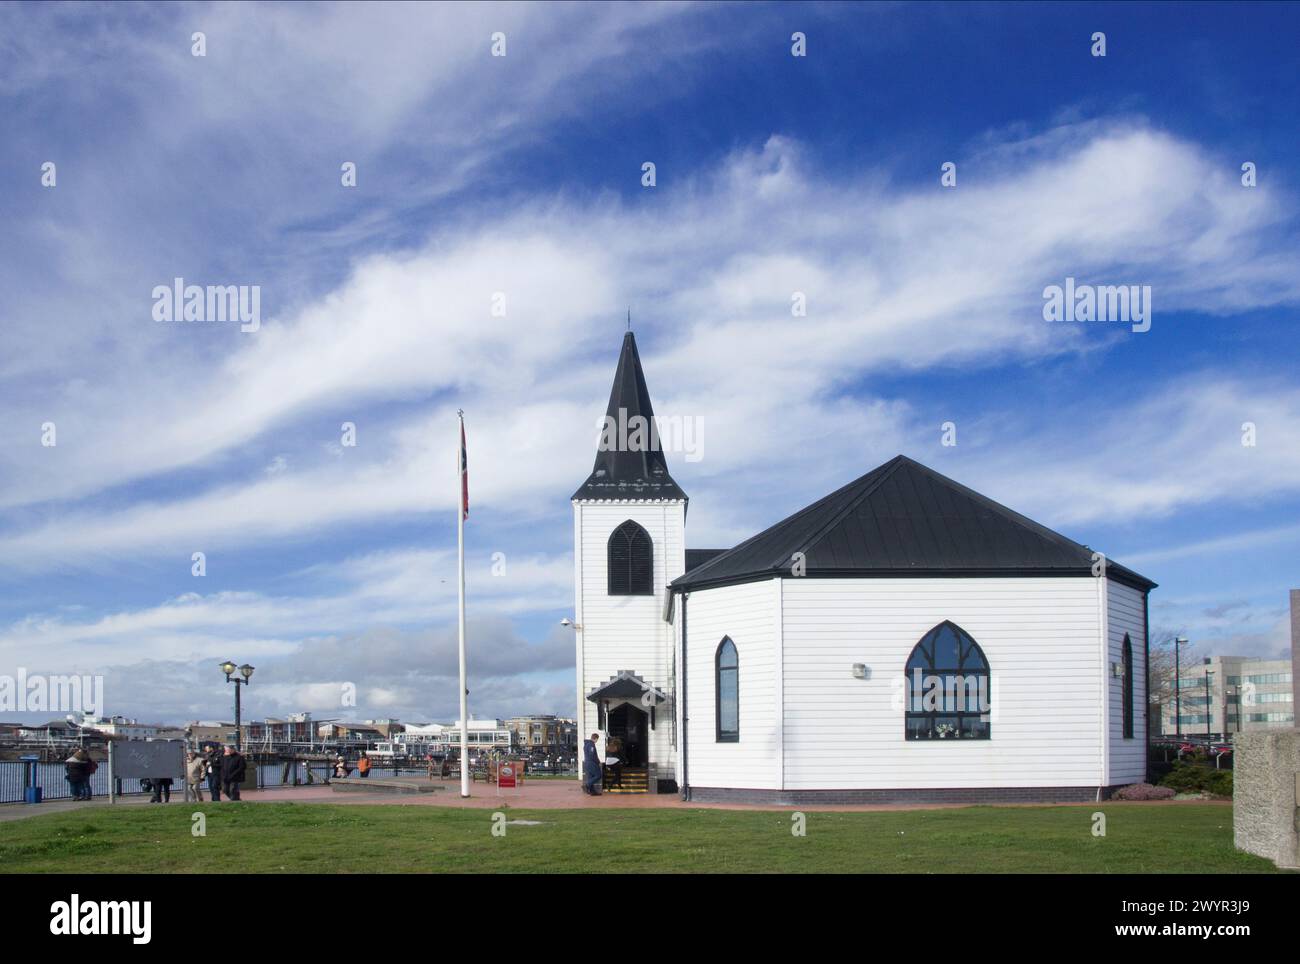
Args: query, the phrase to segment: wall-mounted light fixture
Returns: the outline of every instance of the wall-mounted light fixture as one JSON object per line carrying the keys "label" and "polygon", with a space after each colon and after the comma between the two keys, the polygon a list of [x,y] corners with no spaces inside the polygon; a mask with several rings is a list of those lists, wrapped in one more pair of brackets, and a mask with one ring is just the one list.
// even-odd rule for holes
{"label": "wall-mounted light fixture", "polygon": [[855,663],[851,665],[854,678],[861,679],[870,679],[870,669],[866,664],[860,663]]}

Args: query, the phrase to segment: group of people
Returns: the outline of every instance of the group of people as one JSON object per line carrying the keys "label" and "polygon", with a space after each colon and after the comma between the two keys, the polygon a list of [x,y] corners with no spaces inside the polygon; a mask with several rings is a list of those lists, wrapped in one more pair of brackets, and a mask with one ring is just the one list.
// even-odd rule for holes
{"label": "group of people", "polygon": [[223,793],[232,801],[240,801],[240,788],[246,775],[246,759],[235,747],[227,745],[221,750],[211,746],[203,755],[191,750],[188,755],[186,769],[186,779],[195,800],[203,802],[203,784],[206,783],[213,802],[220,802]]}
{"label": "group of people", "polygon": [[91,777],[98,767],[97,762],[92,759],[85,749],[77,749],[65,762],[65,777],[70,786],[73,800],[88,800],[92,799]]}
{"label": "group of people", "polygon": [[623,763],[623,750],[622,741],[619,737],[611,735],[606,742],[606,758],[602,767],[597,748],[598,733],[592,733],[589,739],[584,741],[583,754],[583,792],[589,795],[600,795],[605,768],[611,772],[611,786],[621,786]]}
{"label": "group of people", "polygon": [[[212,747],[203,753],[188,751],[185,769],[185,779],[190,793],[195,801],[204,802],[203,792],[205,783],[213,802],[220,802],[223,793],[232,801],[240,801],[240,789],[246,773],[246,758],[233,746],[225,746],[222,750]],[[172,777],[141,779],[142,788],[151,791],[150,803],[166,803],[170,801]]]}
{"label": "group of people", "polygon": [[[342,754],[337,754],[333,770],[333,776],[338,779],[345,779],[352,773],[352,768]],[[356,764],[356,770],[359,778],[367,778],[372,768],[372,763],[367,754],[363,751]]]}
{"label": "group of people", "polygon": [[[203,789],[205,782],[213,800],[220,802],[223,792],[229,800],[240,801],[240,788],[246,773],[246,758],[232,746],[226,746],[221,750],[213,746],[204,753],[188,751],[184,778],[195,801],[204,801]],[[99,766],[84,749],[78,749],[65,762],[65,776],[70,786],[74,800],[90,800],[92,796],[90,781]],[[141,789],[150,793],[150,803],[169,803],[173,781],[171,777],[141,778]]]}

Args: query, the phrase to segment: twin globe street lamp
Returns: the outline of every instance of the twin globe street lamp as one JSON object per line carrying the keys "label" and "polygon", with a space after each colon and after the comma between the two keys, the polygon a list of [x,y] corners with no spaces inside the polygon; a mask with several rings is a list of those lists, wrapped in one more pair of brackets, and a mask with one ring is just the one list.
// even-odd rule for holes
{"label": "twin globe street lamp", "polygon": [[[226,682],[236,684],[235,697],[235,738],[237,751],[242,751],[241,708],[240,689],[241,685],[248,685],[251,681],[251,677],[255,668],[247,663],[237,667],[233,661],[228,660],[219,665],[226,677]],[[237,671],[242,675],[242,679],[233,675]]]}

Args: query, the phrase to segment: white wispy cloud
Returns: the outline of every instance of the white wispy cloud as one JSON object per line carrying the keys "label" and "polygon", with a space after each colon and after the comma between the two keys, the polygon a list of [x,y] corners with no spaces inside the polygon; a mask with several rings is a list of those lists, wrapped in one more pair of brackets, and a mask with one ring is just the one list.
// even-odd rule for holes
{"label": "white wispy cloud", "polygon": [[[1226,311],[1296,299],[1297,277],[1271,246],[1286,199],[1239,189],[1199,147],[1127,121],[1051,133],[1007,152],[1004,168],[985,158],[986,178],[946,196],[936,190],[890,191],[819,177],[785,138],[740,153],[649,207],[551,199],[404,254],[367,256],[338,288],[246,339],[233,336],[227,356],[189,368],[186,404],[137,410],[132,394],[79,409],[56,451],[29,444],[13,451],[25,482],[8,489],[10,504],[93,494],[104,487],[230,457],[271,430],[329,432],[340,417],[361,421],[378,406],[449,396],[393,423],[364,456],[308,461],[271,476],[219,472],[216,483],[180,498],[69,510],[0,540],[0,560],[35,567],[47,555],[175,551],[199,543],[230,544],[446,506],[453,491],[435,485],[454,404],[487,413],[475,426],[476,491],[482,505],[523,513],[572,487],[590,453],[588,432],[609,377],[612,308],[621,297],[651,306],[646,341],[660,411],[702,417],[708,435],[699,472],[706,495],[710,477],[781,462],[778,486],[806,476],[820,452],[789,457],[789,446],[812,430],[839,439],[845,465],[864,471],[922,432],[906,406],[853,388],[877,371],[985,364],[1099,348],[1084,328],[1043,323],[1040,289],[1067,276],[1153,285],[1158,305]],[[1063,521],[1173,509],[1215,498],[1295,490],[1297,476],[1287,447],[1297,399],[1260,386],[1229,384],[1210,371],[1194,390],[1155,382],[1136,387],[1127,403],[1141,418],[1080,411],[1101,426],[1043,458],[1049,431],[1032,431],[1000,457],[1007,479],[1037,472],[1052,491],[1074,495],[1054,517]],[[1212,472],[1128,472],[1122,459],[1093,462],[1094,451],[1163,452],[1165,467],[1203,451],[1210,424],[1257,420],[1275,440],[1243,455],[1229,423],[1222,425]],[[809,298],[808,317],[790,316],[796,290]],[[506,295],[506,317],[490,314],[495,291]]]}

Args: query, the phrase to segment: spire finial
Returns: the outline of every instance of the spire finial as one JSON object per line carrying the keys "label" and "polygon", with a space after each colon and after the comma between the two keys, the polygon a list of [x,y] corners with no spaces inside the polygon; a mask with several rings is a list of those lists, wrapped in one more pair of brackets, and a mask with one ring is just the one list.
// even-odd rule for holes
{"label": "spire finial", "polygon": [[627,330],[630,331],[630,305],[627,310]]}

